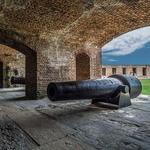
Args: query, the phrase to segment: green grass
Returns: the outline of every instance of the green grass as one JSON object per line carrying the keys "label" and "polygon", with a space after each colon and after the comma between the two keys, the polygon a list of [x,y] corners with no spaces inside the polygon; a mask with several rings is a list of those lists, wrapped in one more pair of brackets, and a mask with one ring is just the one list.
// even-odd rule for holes
{"label": "green grass", "polygon": [[142,94],[149,95],[150,95],[150,79],[143,79],[141,80],[143,91],[142,89]]}

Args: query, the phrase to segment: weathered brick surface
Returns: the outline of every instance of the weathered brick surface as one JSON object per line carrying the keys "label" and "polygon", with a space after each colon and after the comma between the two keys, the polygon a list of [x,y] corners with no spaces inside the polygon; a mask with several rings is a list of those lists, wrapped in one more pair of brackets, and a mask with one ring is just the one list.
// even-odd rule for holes
{"label": "weathered brick surface", "polygon": [[[37,78],[37,84],[35,80],[33,86],[37,85],[37,93],[41,96],[46,94],[46,88],[49,82],[52,81],[76,80],[76,55],[81,52],[88,54],[90,58],[90,78],[96,78],[100,76],[100,61],[99,52],[102,46],[114,38],[122,34],[135,29],[150,25],[150,1],[146,0],[133,0],[132,2],[127,0],[97,0],[93,1],[77,0],[72,1],[68,0],[51,0],[53,1],[45,0],[40,1],[32,0],[21,1],[21,0],[16,3],[9,5],[2,4],[0,7],[0,35],[5,32],[4,36],[0,36],[1,44],[5,44],[1,38],[10,38],[14,41],[18,41],[36,52],[37,56],[37,61],[30,62],[29,60],[27,64],[32,66],[28,69],[27,78]],[[37,67],[37,75],[35,74],[36,70],[30,71]],[[20,46],[18,51],[24,51]],[[29,56],[32,52],[29,49]],[[33,71],[35,75],[31,75]]]}

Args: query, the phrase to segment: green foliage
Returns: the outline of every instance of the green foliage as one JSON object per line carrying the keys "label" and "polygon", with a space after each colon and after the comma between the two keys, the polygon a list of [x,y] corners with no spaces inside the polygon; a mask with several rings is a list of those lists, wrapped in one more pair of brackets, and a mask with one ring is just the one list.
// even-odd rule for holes
{"label": "green foliage", "polygon": [[149,95],[150,95],[150,79],[142,79],[141,82],[142,82],[142,86],[143,90],[142,89],[142,94]]}

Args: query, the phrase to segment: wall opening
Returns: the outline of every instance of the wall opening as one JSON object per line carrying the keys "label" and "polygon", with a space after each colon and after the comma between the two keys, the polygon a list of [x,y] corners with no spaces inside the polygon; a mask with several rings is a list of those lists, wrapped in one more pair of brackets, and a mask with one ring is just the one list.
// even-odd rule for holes
{"label": "wall opening", "polygon": [[137,73],[137,68],[133,67],[135,68],[132,68],[133,74],[134,77]]}
{"label": "wall opening", "polygon": [[110,41],[104,45],[101,49],[102,63],[101,72],[102,70],[102,77],[105,76],[103,72],[103,68],[106,68],[106,76],[109,76],[113,74],[123,74],[132,75],[137,77],[141,79],[150,78],[149,68],[150,64],[150,60],[149,58],[150,52],[149,50],[150,42],[149,38],[150,34],[150,26],[145,26],[147,27],[138,28],[134,30],[126,30],[125,32],[117,33],[117,34],[113,37],[114,36],[105,39],[110,40]]}
{"label": "wall opening", "polygon": [[102,76],[106,76],[106,68],[102,68]]}
{"label": "wall opening", "polygon": [[3,88],[3,62],[0,62],[0,88]]}
{"label": "wall opening", "polygon": [[112,68],[112,73],[113,75],[116,74],[116,68]]}
{"label": "wall opening", "polygon": [[122,71],[122,72],[125,76],[126,72],[126,68],[123,68]]}
{"label": "wall opening", "polygon": [[146,76],[147,74],[147,68],[143,68],[142,73],[143,71],[143,76]]}
{"label": "wall opening", "polygon": [[90,79],[90,58],[87,54],[83,53],[81,53],[77,55],[76,58],[76,80],[85,80]]}
{"label": "wall opening", "polygon": [[16,37],[12,35],[16,34],[8,31],[6,31],[0,30],[0,44],[6,46],[15,50],[25,55],[25,77],[26,87],[25,92],[27,99],[36,99],[37,97],[37,55],[35,51],[30,48],[14,38]]}
{"label": "wall opening", "polygon": [[18,88],[23,87],[22,90],[25,86],[26,85],[18,84],[12,84],[11,82],[11,78],[14,77],[20,77],[25,78],[25,55],[19,52],[14,49],[10,48],[11,47],[5,46],[0,44],[0,62],[1,60],[0,69],[0,77],[1,75],[0,80],[2,81],[0,81],[2,86],[0,86],[0,88],[6,88],[4,89],[10,88],[14,88],[14,87]]}

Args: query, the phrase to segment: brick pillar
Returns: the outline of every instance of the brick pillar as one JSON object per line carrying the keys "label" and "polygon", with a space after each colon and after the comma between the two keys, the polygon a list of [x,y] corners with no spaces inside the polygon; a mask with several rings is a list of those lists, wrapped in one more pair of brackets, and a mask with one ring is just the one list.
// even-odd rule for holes
{"label": "brick pillar", "polygon": [[0,62],[0,88],[3,88],[3,62]]}
{"label": "brick pillar", "polygon": [[101,64],[102,66],[101,62],[100,53],[97,49],[97,51],[92,53],[91,56],[91,79],[96,79],[101,77]]}
{"label": "brick pillar", "polygon": [[37,57],[35,53],[34,53],[30,55],[26,55],[26,68],[25,66],[26,70],[26,97],[29,99],[36,99],[37,97]]}

